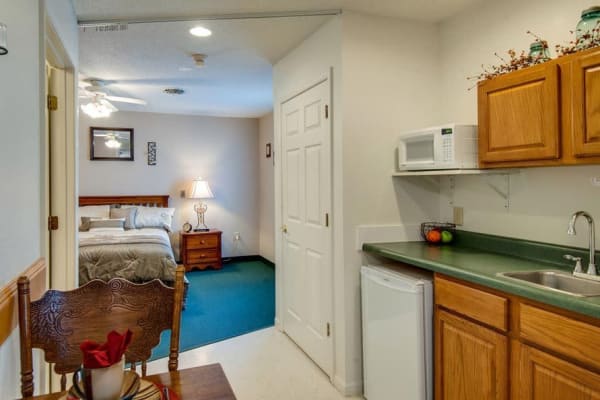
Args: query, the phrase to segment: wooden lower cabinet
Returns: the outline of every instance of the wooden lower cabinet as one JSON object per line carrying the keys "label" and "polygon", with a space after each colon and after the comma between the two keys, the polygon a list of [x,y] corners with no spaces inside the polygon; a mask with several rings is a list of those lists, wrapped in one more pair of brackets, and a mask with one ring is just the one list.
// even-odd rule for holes
{"label": "wooden lower cabinet", "polygon": [[555,357],[542,351],[526,345],[522,345],[520,353],[520,365],[519,400],[595,400],[600,399],[600,375]]}
{"label": "wooden lower cabinet", "polygon": [[[600,400],[600,320],[566,311],[501,292],[436,274],[435,281],[435,400],[570,400]],[[486,310],[486,314],[495,314],[494,318],[483,315],[481,310]],[[505,320],[506,324],[498,323]]]}
{"label": "wooden lower cabinet", "polygon": [[486,399],[503,400],[507,399],[508,385],[507,379],[508,365],[508,342],[507,337],[492,330],[442,310],[436,310],[436,328],[435,332],[436,364],[435,394],[437,400],[481,400]]}

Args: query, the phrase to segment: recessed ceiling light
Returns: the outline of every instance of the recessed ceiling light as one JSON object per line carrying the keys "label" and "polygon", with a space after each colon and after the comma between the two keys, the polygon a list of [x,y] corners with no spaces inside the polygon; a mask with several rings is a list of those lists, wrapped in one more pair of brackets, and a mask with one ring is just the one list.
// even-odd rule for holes
{"label": "recessed ceiling light", "polygon": [[198,37],[207,37],[212,35],[212,32],[208,29],[201,26],[197,26],[189,30],[190,34],[191,34]]}

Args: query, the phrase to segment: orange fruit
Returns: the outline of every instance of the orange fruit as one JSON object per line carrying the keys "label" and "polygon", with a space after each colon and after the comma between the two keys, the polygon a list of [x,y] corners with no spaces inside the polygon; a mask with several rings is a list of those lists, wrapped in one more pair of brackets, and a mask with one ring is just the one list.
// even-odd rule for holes
{"label": "orange fruit", "polygon": [[441,241],[441,233],[437,230],[432,230],[428,232],[426,236],[427,241],[433,243],[437,243]]}

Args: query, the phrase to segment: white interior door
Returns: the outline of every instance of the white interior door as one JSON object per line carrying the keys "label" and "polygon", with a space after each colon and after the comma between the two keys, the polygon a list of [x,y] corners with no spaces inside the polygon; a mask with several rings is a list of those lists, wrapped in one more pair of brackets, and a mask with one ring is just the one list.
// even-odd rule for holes
{"label": "white interior door", "polygon": [[331,376],[333,364],[333,351],[331,333],[332,297],[332,243],[329,219],[331,203],[331,127],[329,115],[330,81],[325,80],[282,104],[281,108],[282,138],[282,194],[283,236],[282,240],[283,280],[283,329],[323,370]]}

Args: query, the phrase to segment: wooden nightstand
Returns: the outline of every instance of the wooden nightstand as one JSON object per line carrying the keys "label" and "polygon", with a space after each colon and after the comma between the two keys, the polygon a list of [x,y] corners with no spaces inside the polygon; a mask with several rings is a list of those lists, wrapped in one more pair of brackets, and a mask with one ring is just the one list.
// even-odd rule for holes
{"label": "wooden nightstand", "polygon": [[211,230],[207,232],[197,232],[181,233],[181,254],[183,263],[187,272],[195,268],[202,270],[208,268],[219,269],[222,267],[221,250],[221,238],[222,232],[217,230]]}

